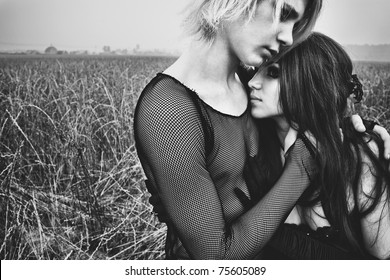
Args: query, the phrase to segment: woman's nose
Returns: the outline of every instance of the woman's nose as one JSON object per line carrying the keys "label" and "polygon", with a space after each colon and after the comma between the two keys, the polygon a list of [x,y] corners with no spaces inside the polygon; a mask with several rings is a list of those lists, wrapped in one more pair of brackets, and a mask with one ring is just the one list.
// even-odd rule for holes
{"label": "woman's nose", "polygon": [[262,89],[261,88],[261,81],[257,78],[255,77],[258,75],[255,75],[248,83],[249,88],[256,90]]}

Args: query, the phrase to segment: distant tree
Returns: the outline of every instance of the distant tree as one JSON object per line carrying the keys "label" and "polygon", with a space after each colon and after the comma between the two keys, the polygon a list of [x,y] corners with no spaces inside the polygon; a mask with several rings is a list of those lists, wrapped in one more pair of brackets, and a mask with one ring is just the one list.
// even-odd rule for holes
{"label": "distant tree", "polygon": [[111,49],[110,46],[104,46],[103,48],[103,52],[108,53],[112,50]]}
{"label": "distant tree", "polygon": [[60,55],[64,55],[68,54],[68,52],[64,50],[60,50],[56,53]]}
{"label": "distant tree", "polygon": [[134,53],[136,53],[140,52],[140,46],[138,43],[135,48],[133,50]]}
{"label": "distant tree", "polygon": [[53,46],[49,46],[49,47],[45,49],[45,54],[56,54],[58,53],[57,49]]}
{"label": "distant tree", "polygon": [[35,55],[40,54],[40,52],[36,50],[28,50],[27,49],[26,54]]}

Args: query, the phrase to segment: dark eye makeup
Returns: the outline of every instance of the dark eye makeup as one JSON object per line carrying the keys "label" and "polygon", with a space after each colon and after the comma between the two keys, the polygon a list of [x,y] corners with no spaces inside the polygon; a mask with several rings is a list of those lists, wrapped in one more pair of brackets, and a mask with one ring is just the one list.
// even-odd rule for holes
{"label": "dark eye makeup", "polygon": [[267,76],[271,77],[269,78],[278,79],[279,77],[279,67],[275,65],[272,65],[267,68]]}

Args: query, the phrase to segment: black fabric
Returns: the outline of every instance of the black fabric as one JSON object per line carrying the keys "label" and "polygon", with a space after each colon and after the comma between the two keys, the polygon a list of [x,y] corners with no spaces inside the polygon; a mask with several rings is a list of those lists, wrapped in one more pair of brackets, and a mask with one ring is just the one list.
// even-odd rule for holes
{"label": "black fabric", "polygon": [[316,230],[311,230],[307,225],[283,224],[279,229],[263,251],[263,259],[282,260],[337,260],[368,259],[376,259],[370,255],[364,255],[354,252],[348,245],[348,243],[339,231],[331,227],[323,227]]}
{"label": "black fabric", "polygon": [[[168,230],[165,256],[169,259],[252,259],[257,257],[263,247],[286,217],[296,201],[309,184],[309,174],[313,172],[313,163],[309,152],[301,140],[296,142],[286,161],[283,174],[272,189],[257,203],[247,213],[233,190],[237,188],[250,197],[243,174],[244,167],[248,158],[257,154],[259,139],[258,131],[248,109],[239,116],[233,116],[219,112],[202,101],[197,94],[172,77],[160,73],[150,82],[141,94],[135,111],[134,128],[137,151],[146,176],[161,200],[163,207],[166,211]],[[212,129],[210,134],[214,140],[208,152],[204,120]],[[207,120],[196,105],[200,104],[202,110],[207,113]]]}

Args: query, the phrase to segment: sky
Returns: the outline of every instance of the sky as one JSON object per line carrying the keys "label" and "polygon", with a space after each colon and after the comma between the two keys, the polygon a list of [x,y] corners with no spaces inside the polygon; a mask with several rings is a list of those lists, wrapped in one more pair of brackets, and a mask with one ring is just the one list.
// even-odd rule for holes
{"label": "sky", "polygon": [[[105,44],[113,49],[133,49],[137,44],[144,50],[160,49],[165,50],[181,50],[183,43],[180,22],[180,14],[189,0],[0,0],[0,50],[22,50],[33,49],[42,51],[47,47],[52,45],[61,50],[86,50],[100,52]],[[390,18],[387,14],[390,10],[390,0],[324,0],[324,7],[315,29],[332,37],[342,44],[390,44]]]}

